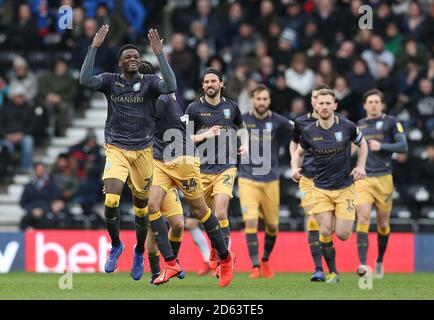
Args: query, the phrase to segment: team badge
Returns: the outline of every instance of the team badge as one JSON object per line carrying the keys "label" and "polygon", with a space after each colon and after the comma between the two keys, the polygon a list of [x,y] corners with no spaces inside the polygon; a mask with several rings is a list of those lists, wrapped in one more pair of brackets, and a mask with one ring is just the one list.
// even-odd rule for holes
{"label": "team badge", "polygon": [[271,122],[266,122],[265,125],[266,129],[267,129],[271,130],[273,127],[273,123]]}
{"label": "team badge", "polygon": [[343,141],[343,136],[342,132],[335,132],[334,135],[335,135],[336,141],[341,142]]}
{"label": "team badge", "polygon": [[133,86],[133,90],[136,91],[140,91],[141,87],[141,85],[138,81],[138,83],[135,83]]}
{"label": "team badge", "polygon": [[224,118],[226,119],[230,119],[231,115],[231,113],[230,109],[223,109]]}
{"label": "team badge", "polygon": [[381,130],[383,127],[383,121],[379,121],[377,122],[376,123],[376,128],[377,130]]}

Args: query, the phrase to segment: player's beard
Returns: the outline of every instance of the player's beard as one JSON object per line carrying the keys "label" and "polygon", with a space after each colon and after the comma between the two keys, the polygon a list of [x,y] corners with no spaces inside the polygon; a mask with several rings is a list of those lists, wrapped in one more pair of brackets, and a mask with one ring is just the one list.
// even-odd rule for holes
{"label": "player's beard", "polygon": [[209,93],[209,89],[205,92],[206,96],[208,96],[210,98],[215,98],[220,92],[220,90],[216,89],[215,89],[213,93]]}
{"label": "player's beard", "polygon": [[266,106],[260,105],[256,107],[254,107],[254,108],[257,113],[262,116],[263,115],[269,110],[265,107]]}
{"label": "player's beard", "polygon": [[322,112],[318,112],[319,117],[323,120],[327,120],[330,119],[331,115],[332,117],[332,112],[329,112],[326,114]]}

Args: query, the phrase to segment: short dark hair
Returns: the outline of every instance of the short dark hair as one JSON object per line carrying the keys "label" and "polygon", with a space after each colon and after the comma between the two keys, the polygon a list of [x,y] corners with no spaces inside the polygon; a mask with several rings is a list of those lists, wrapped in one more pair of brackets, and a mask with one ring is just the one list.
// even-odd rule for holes
{"label": "short dark hair", "polygon": [[363,98],[363,103],[366,103],[368,97],[373,95],[377,95],[379,96],[382,103],[384,103],[384,96],[382,92],[380,90],[376,89],[371,89],[364,93]]}
{"label": "short dark hair", "polygon": [[263,91],[267,91],[269,94],[271,99],[271,91],[266,85],[260,84],[252,91],[252,97],[256,94],[254,93],[259,93]]}
{"label": "short dark hair", "polygon": [[119,49],[117,59],[118,62],[123,52],[129,49],[134,49],[138,51],[140,55],[140,52],[137,46],[136,46],[132,44],[127,44],[123,46]]}
{"label": "short dark hair", "polygon": [[312,91],[316,91],[325,89],[330,90],[331,88],[326,84],[320,83],[322,84],[317,84],[313,89]]}
{"label": "short dark hair", "polygon": [[319,89],[318,97],[321,96],[329,95],[333,97],[336,101],[336,97],[334,91],[329,89],[321,89],[320,91]]}
{"label": "short dark hair", "polygon": [[142,60],[139,67],[139,72],[143,74],[155,74],[157,73],[153,65],[149,61],[143,60]]}
{"label": "short dark hair", "polygon": [[223,74],[219,70],[212,68],[207,68],[203,74],[202,77],[202,82],[203,82],[206,75],[208,74],[212,74],[216,75],[219,79],[221,81],[223,81]]}

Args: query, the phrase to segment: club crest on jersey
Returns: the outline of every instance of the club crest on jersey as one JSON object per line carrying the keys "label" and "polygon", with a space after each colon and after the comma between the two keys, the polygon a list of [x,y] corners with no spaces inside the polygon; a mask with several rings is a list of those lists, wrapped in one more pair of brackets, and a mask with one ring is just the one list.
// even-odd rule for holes
{"label": "club crest on jersey", "polygon": [[231,115],[231,113],[230,109],[223,109],[224,118],[226,119],[230,119]]}
{"label": "club crest on jersey", "polygon": [[381,130],[383,127],[383,121],[379,121],[377,122],[376,123],[376,128],[377,130]]}
{"label": "club crest on jersey", "polygon": [[266,129],[267,129],[271,130],[273,127],[273,123],[271,122],[266,122],[265,125]]}
{"label": "club crest on jersey", "polygon": [[137,92],[138,91],[140,91],[141,85],[139,82],[137,84],[136,82],[133,86],[133,90]]}
{"label": "club crest on jersey", "polygon": [[341,142],[343,141],[343,136],[342,132],[336,132],[334,133],[336,141]]}

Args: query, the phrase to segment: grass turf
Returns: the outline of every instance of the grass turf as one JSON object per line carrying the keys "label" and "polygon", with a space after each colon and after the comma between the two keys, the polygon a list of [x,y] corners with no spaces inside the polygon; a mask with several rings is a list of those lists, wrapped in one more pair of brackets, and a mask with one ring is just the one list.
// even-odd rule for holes
{"label": "grass turf", "polygon": [[102,274],[73,274],[73,290],[60,290],[58,284],[61,274],[12,273],[0,274],[0,300],[11,299],[146,299],[158,300],[211,299],[227,300],[250,299],[255,300],[278,299],[361,299],[434,299],[434,274],[430,273],[400,274],[387,274],[383,280],[374,280],[372,289],[359,289],[359,277],[354,274],[341,274],[341,282],[337,284],[315,283],[309,282],[310,274],[294,273],[279,273],[272,279],[248,279],[248,273],[237,273],[229,287],[223,288],[218,287],[216,278],[210,276],[200,277],[193,273],[187,273],[187,277],[183,280],[173,279],[161,286],[148,286],[147,282],[149,275],[147,272],[141,280],[136,282],[126,273]]}

